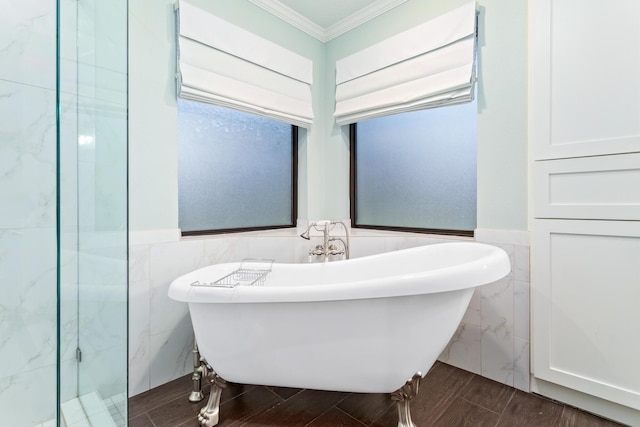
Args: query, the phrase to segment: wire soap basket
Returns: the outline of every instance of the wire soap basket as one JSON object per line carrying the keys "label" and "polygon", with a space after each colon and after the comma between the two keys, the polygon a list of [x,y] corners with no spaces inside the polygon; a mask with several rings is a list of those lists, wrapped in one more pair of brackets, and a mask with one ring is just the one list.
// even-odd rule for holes
{"label": "wire soap basket", "polygon": [[267,276],[271,271],[274,260],[270,259],[244,259],[241,263],[239,268],[219,279],[213,282],[205,283],[198,281],[193,282],[191,286],[208,286],[232,288],[239,286],[250,286],[263,285]]}

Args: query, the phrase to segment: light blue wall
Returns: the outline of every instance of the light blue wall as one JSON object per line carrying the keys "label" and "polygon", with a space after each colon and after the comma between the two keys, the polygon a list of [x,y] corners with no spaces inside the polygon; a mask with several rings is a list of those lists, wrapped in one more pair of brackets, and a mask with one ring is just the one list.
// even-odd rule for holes
{"label": "light blue wall", "polygon": [[[335,61],[364,47],[423,22],[463,4],[466,0],[450,0],[434,2],[411,0],[340,37],[323,44],[244,0],[191,0],[194,4],[314,61],[313,106],[316,118],[309,132],[303,132],[300,148],[299,218],[349,218],[349,164],[348,129],[335,126],[333,119],[335,72]],[[527,230],[527,221],[526,0],[481,0],[479,61],[478,178],[478,228],[514,230]],[[177,181],[176,108],[174,94],[173,0],[141,0],[130,3],[130,224],[132,231],[177,228]]]}
{"label": "light blue wall", "polygon": [[[527,230],[527,83],[526,0],[480,0],[478,65],[479,69],[478,118],[478,228],[513,230]],[[326,80],[329,88],[335,85],[335,61],[375,43],[465,4],[468,0],[425,1],[411,0],[396,8],[327,43],[326,50]],[[348,151],[348,133],[327,120],[324,130],[326,142],[324,156],[327,167],[332,172],[325,177],[326,217],[348,217],[349,207],[348,183],[349,178]],[[332,117],[334,105],[333,90],[325,92],[324,115]]]}
{"label": "light blue wall", "polygon": [[174,79],[175,71],[174,61],[175,51],[172,32],[173,24],[173,0],[137,0],[129,3],[129,208],[129,223],[131,231],[176,228],[178,223],[177,182],[177,123]]}
{"label": "light blue wall", "polygon": [[[129,3],[130,13],[130,183],[130,227],[131,231],[170,229],[176,229],[178,225],[177,152],[177,114],[175,96],[175,60],[173,6],[176,0],[142,0]],[[245,0],[193,0],[189,2],[230,22],[313,60],[314,64],[313,106],[316,117],[321,109],[321,96],[325,86],[323,79],[324,47],[322,43]],[[315,159],[321,143],[320,136],[313,132],[301,131],[300,166],[299,217],[306,217],[309,207],[316,209],[320,203],[316,194],[308,196],[307,187],[322,187],[322,176],[317,173],[309,175],[307,169],[316,170],[316,164],[307,167],[308,158]]]}
{"label": "light blue wall", "polygon": [[478,2],[481,7],[478,63],[479,69],[478,164],[478,228],[516,230],[527,230],[528,206],[527,84],[527,0],[483,0]]}

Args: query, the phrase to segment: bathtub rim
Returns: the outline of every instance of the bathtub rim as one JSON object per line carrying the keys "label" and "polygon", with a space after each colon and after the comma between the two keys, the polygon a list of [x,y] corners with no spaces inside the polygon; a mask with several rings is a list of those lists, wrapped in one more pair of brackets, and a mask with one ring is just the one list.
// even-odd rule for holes
{"label": "bathtub rim", "polygon": [[444,292],[479,286],[494,282],[509,274],[511,268],[509,258],[504,250],[496,246],[474,242],[446,242],[372,255],[351,260],[312,264],[275,263],[272,269],[307,268],[313,273],[313,269],[331,270],[341,263],[363,264],[385,262],[385,258],[401,256],[415,256],[423,251],[427,256],[432,251],[445,248],[453,251],[462,250],[468,258],[469,251],[473,251],[474,257],[466,262],[414,273],[371,279],[346,281],[337,283],[293,286],[269,286],[268,282],[263,286],[240,286],[233,288],[198,286],[190,286],[195,281],[201,279],[203,274],[213,275],[212,280],[230,273],[240,266],[239,262],[212,265],[198,269],[177,278],[170,285],[168,294],[170,298],[178,301],[192,303],[251,303],[327,301],[391,297]]}

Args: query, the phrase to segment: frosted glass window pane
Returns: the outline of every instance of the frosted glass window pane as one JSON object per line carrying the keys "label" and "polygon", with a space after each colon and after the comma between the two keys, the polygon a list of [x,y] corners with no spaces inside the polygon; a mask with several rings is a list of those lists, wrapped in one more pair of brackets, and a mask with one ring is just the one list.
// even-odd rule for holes
{"label": "frosted glass window pane", "polygon": [[178,104],[179,178],[179,226],[183,232],[292,225],[292,126],[275,120],[222,107],[179,99]]}
{"label": "frosted glass window pane", "polygon": [[477,102],[400,114],[357,123],[356,177],[357,225],[435,229],[444,230],[470,231],[476,229],[476,164]]}

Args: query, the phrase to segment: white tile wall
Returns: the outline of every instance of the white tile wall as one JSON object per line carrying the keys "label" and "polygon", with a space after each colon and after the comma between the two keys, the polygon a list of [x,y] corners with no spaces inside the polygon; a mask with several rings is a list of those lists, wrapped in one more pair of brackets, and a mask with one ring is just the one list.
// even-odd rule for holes
{"label": "white tile wall", "polygon": [[[77,243],[78,239],[69,233],[78,229],[75,190],[78,184],[89,184],[89,192],[95,192],[95,180],[78,182],[75,172],[66,168],[60,176],[64,191],[56,195],[56,55],[57,5],[55,1],[23,0],[4,2],[0,22],[0,138],[0,326],[0,425],[31,426],[52,420],[56,411],[56,330],[57,316],[56,273],[56,212],[57,196],[63,201],[60,213],[63,241],[61,280],[62,304],[73,304],[77,293],[78,258],[70,252],[69,242]],[[62,0],[58,5],[65,13],[61,16],[62,66],[60,104],[62,117],[61,136],[61,157],[70,165],[80,160],[80,168],[88,167],[83,151],[76,157],[77,128],[83,128],[84,122],[78,122],[76,105],[81,104],[78,94],[76,54],[83,53],[75,43],[75,30],[78,19],[75,13],[78,1]],[[60,320],[62,341],[61,364],[65,381],[60,385],[63,399],[76,393],[75,336],[79,320],[74,311],[64,310]],[[106,316],[110,311],[109,303],[88,306],[87,316],[81,319],[98,327],[110,321]],[[113,348],[113,341],[96,339],[88,345],[103,356]],[[102,287],[115,268],[82,273],[96,275],[95,286]],[[111,71],[107,79],[98,75],[100,84],[126,81],[126,73],[114,77]],[[108,42],[126,46],[126,31],[117,31]],[[106,123],[97,130],[106,129],[102,135],[112,141],[116,139]],[[114,103],[112,87],[104,87],[106,100]],[[121,257],[121,282],[127,275],[125,257]],[[112,58],[104,58],[103,65],[124,67]],[[126,93],[117,92],[120,107],[126,105]],[[122,214],[126,199],[120,196],[118,201]],[[35,406],[26,396],[39,396]],[[85,211],[83,218],[94,217],[93,211]],[[101,369],[99,373],[109,378],[109,369]],[[125,316],[115,318],[124,325]],[[85,76],[91,75],[91,71],[84,68]],[[119,304],[126,303],[126,292]],[[90,50],[99,52],[94,43]],[[122,27],[126,27],[126,20],[120,20]],[[109,194],[98,194],[106,199]],[[92,176],[94,170],[85,170]],[[121,9],[121,17],[127,13]]]}
{"label": "white tile wall", "polygon": [[[22,2],[11,2],[0,16],[0,89],[0,193],[2,197],[0,204],[0,403],[1,425],[37,425],[55,417],[56,363],[56,187],[55,183],[56,163],[56,128],[55,59],[56,3],[26,0]],[[41,396],[36,406],[23,396]]]}
{"label": "white tile wall", "polygon": [[441,356],[440,360],[500,382],[528,392],[530,390],[529,379],[529,242],[528,232],[495,230],[476,230],[476,240],[483,243],[493,244],[502,248],[509,254],[512,267],[511,273],[499,281],[476,290],[474,297],[456,335],[449,346]]}
{"label": "white tile wall", "polygon": [[6,13],[0,14],[0,61],[3,65],[0,69],[0,80],[6,80],[24,83],[26,85],[55,90],[56,60],[56,3],[36,0],[26,0],[19,2],[11,2],[7,7]]}
{"label": "white tile wall", "polygon": [[[298,236],[305,229],[299,225],[298,229],[181,239],[177,230],[160,230],[153,232],[130,233],[130,366],[129,389],[130,395],[135,395],[191,372],[193,336],[187,306],[168,299],[167,293],[170,282],[182,274],[213,263],[237,261],[250,257],[275,259],[281,262],[307,262],[306,251],[321,242],[317,236],[306,242]],[[506,250],[512,262],[512,272],[504,279],[476,290],[461,324],[452,340],[440,357],[442,361],[523,390],[529,391],[529,293],[529,256],[528,237],[526,232],[479,230],[476,240],[500,246]],[[462,238],[432,236],[374,231],[354,230],[351,235],[351,256],[357,257],[427,244],[433,244]],[[159,242],[154,244],[154,234]]]}

